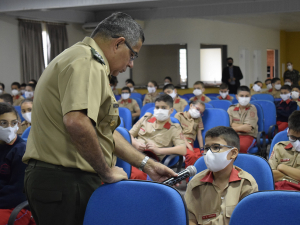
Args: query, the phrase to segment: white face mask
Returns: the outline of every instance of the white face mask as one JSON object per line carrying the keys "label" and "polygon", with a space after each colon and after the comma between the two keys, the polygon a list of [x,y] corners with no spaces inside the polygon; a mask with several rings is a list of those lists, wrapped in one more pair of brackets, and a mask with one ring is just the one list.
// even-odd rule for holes
{"label": "white face mask", "polygon": [[189,112],[192,118],[196,119],[200,117],[201,114],[197,109],[193,108],[194,109],[189,109]]}
{"label": "white face mask", "polygon": [[295,91],[292,91],[291,93],[292,99],[298,99],[299,97],[299,92]]}
{"label": "white face mask", "polygon": [[25,97],[26,99],[31,98],[34,96],[34,92],[25,91]]}
{"label": "white face mask", "polygon": [[248,105],[250,101],[250,97],[238,97],[238,101],[240,105],[244,106]]}
{"label": "white face mask", "polygon": [[122,99],[126,100],[130,97],[130,93],[125,93],[121,94]]}
{"label": "white face mask", "polygon": [[267,85],[267,89],[272,89],[272,84],[271,83]]}
{"label": "white face mask", "polygon": [[202,90],[200,89],[194,89],[193,94],[196,96],[198,96],[202,95]]}
{"label": "white face mask", "polygon": [[19,91],[15,89],[14,88],[11,92],[13,96],[15,96],[19,94]]}
{"label": "white face mask", "polygon": [[131,87],[130,90],[132,93],[134,91],[134,87]]}
{"label": "white face mask", "polygon": [[253,90],[256,92],[260,92],[261,91],[261,87],[259,85],[255,84],[253,86]]}
{"label": "white face mask", "polygon": [[285,101],[289,99],[290,99],[290,93],[286,94],[280,94],[280,98],[281,97],[283,101]]}
{"label": "white face mask", "polygon": [[25,120],[29,123],[31,123],[31,112],[28,112],[23,114],[22,112],[22,115]]}
{"label": "white face mask", "polygon": [[149,93],[155,93],[156,89],[155,87],[147,87]]}
{"label": "white face mask", "polygon": [[168,95],[170,96],[174,99],[177,95],[173,89],[173,92]]}
{"label": "white face mask", "polygon": [[111,86],[111,89],[114,90],[114,86]]}
{"label": "white face mask", "polygon": [[210,149],[204,156],[204,160],[206,165],[209,170],[213,172],[217,172],[224,169],[232,160],[233,159],[227,160],[227,157],[228,153],[233,149],[229,149],[229,150],[224,152],[218,153],[212,153]]}
{"label": "white face mask", "polygon": [[12,142],[15,138],[17,134],[16,133],[19,128],[17,123],[14,127],[10,127],[4,128],[0,126],[0,140],[4,141],[4,142],[8,143]]}
{"label": "white face mask", "polygon": [[169,82],[165,82],[164,85],[164,86],[169,84]]}
{"label": "white face mask", "polygon": [[220,92],[219,91],[220,96],[224,99],[227,97],[228,93],[228,91],[224,93]]}
{"label": "white face mask", "polygon": [[21,90],[21,91],[22,96],[25,92],[25,90]]}
{"label": "white face mask", "polygon": [[0,90],[0,96],[3,92],[3,90]]}
{"label": "white face mask", "polygon": [[293,70],[293,66],[292,65],[288,65],[287,68],[288,70],[292,71]]}
{"label": "white face mask", "polygon": [[294,141],[291,141],[290,137],[289,139],[290,143],[292,144],[294,149],[299,152],[300,152],[300,141],[299,140],[292,142]]}
{"label": "white face mask", "polygon": [[158,121],[164,121],[168,119],[169,117],[169,110],[167,109],[154,109],[154,117],[156,117]]}
{"label": "white face mask", "polygon": [[275,87],[276,90],[280,90],[281,86],[281,84],[276,84]]}
{"label": "white face mask", "polygon": [[283,84],[291,86],[292,85],[291,82],[286,82]]}

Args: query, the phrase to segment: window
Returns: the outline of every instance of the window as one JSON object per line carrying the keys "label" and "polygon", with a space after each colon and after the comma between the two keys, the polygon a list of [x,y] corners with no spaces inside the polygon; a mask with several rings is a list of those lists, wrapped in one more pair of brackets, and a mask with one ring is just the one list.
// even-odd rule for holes
{"label": "window", "polygon": [[187,58],[186,49],[180,49],[179,52],[179,64],[180,76],[181,84],[184,83],[186,84],[187,80]]}
{"label": "window", "polygon": [[44,57],[45,69],[48,66],[50,58],[50,46],[49,35],[48,35],[46,23],[42,23],[42,34],[43,50]]}

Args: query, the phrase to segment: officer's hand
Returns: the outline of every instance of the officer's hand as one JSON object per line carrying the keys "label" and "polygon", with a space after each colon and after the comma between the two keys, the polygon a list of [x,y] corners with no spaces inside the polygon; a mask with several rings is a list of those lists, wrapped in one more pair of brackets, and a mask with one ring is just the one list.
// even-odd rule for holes
{"label": "officer's hand", "polygon": [[101,176],[103,182],[106,183],[114,183],[122,180],[126,180],[128,179],[128,175],[127,174],[123,169],[124,168],[122,168],[115,166],[111,168],[109,174],[106,176],[105,177]]}
{"label": "officer's hand", "polygon": [[160,154],[159,148],[153,143],[147,143],[146,148],[146,149],[150,150],[156,154]]}
{"label": "officer's hand", "polygon": [[149,159],[144,168],[144,172],[148,174],[153,181],[156,181],[161,182],[166,180],[172,177],[175,177],[179,175],[173,171],[173,170],[162,164],[151,159]]}

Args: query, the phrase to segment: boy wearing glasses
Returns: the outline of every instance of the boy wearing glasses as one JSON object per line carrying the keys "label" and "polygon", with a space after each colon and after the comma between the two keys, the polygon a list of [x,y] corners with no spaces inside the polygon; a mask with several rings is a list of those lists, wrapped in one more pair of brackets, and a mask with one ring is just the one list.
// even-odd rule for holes
{"label": "boy wearing glasses", "polygon": [[233,165],[234,161],[238,155],[240,146],[239,137],[235,131],[229,127],[219,126],[213,128],[206,132],[205,138],[204,155],[204,159],[207,169],[197,174],[188,184],[185,199],[187,205],[189,217],[189,225],[204,224],[223,224],[228,225],[230,220],[231,215],[236,205],[246,196],[251,193],[258,191],[258,187],[254,178],[247,172]]}
{"label": "boy wearing glasses", "polygon": [[289,141],[282,141],[276,144],[273,149],[271,156],[269,160],[269,163],[272,169],[275,182],[275,190],[291,190],[300,191],[300,130],[300,111],[294,111],[290,116],[288,120],[288,132]]}

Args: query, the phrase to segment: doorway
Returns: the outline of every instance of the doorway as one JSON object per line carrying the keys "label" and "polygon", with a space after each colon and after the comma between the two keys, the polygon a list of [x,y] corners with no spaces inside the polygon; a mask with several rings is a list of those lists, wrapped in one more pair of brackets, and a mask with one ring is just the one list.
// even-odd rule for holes
{"label": "doorway", "polygon": [[272,78],[279,77],[278,68],[278,50],[272,49],[267,49],[267,78],[274,79]]}

